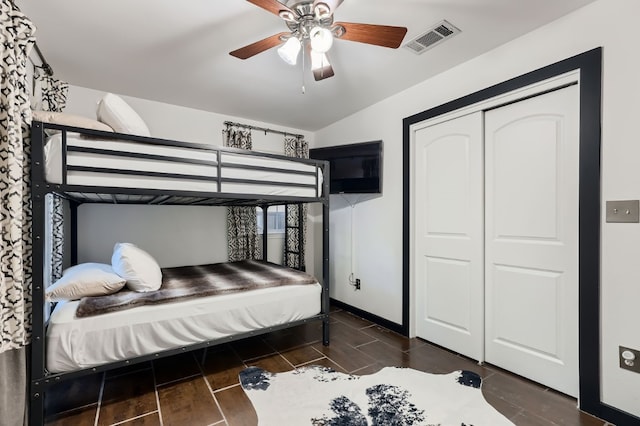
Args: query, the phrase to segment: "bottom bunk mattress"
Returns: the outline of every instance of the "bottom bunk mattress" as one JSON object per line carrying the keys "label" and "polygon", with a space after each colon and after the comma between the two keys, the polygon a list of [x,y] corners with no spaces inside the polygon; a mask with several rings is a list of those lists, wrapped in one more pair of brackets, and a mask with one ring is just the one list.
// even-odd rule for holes
{"label": "bottom bunk mattress", "polygon": [[312,317],[321,312],[321,284],[312,284],[278,286],[233,293],[216,295],[163,304],[148,305],[87,317],[78,317],[76,313],[80,300],[58,302],[50,317],[47,332],[47,345],[46,368],[51,373],[67,372],[131,358],[143,355],[283,324]]}

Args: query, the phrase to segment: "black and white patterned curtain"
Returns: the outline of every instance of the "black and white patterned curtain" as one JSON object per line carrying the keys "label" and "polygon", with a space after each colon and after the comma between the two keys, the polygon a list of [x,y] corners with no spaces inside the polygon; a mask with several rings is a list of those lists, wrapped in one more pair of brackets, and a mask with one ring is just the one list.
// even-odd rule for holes
{"label": "black and white patterned curtain", "polygon": [[8,0],[2,0],[0,8],[0,44],[2,48],[0,95],[0,199],[0,238],[0,392],[0,423],[8,425],[23,424],[25,416],[26,376],[25,346],[29,343],[31,331],[32,242],[31,237],[32,221],[30,183],[30,129],[31,115],[27,71],[28,55],[35,41],[33,23]]}
{"label": "black and white patterned curtain", "polygon": [[[284,257],[283,262],[285,266],[301,270],[305,270],[305,250],[307,219],[307,204],[301,205],[286,205],[286,215],[285,236]],[[309,158],[309,152],[308,143],[302,138],[294,138],[285,136],[284,143],[284,150],[286,156],[298,158]]]}
{"label": "black and white patterned curtain", "polygon": [[48,75],[39,68],[36,68],[34,75],[34,88],[32,102],[32,109],[37,110],[57,112],[62,112],[66,104],[69,87],[68,83],[57,79]]}
{"label": "black and white patterned curtain", "polygon": [[[235,261],[247,259],[261,259],[261,255],[257,233],[257,226],[256,209],[253,207],[238,207],[234,206],[227,209],[228,256],[229,261]],[[223,131],[223,138],[225,146],[250,150],[252,149],[252,142],[250,130],[243,130],[233,127],[229,127]]]}
{"label": "black and white patterned curtain", "polygon": [[30,331],[31,297],[31,228],[32,224],[30,192],[30,125],[31,117],[27,81],[27,64],[28,54],[35,40],[33,36],[35,28],[26,16],[14,9],[11,2],[3,0],[0,17],[2,24],[0,31],[2,46],[2,75],[0,95],[0,171],[0,196],[3,200],[0,204],[0,216],[2,244],[0,248],[0,297],[2,312],[2,339],[0,351],[19,348],[28,343]]}
{"label": "black and white patterned curtain", "polygon": [[53,194],[47,194],[45,198],[46,207],[47,235],[50,237],[45,240],[45,263],[48,269],[45,273],[45,277],[49,275],[50,279],[47,285],[52,284],[62,276],[63,269],[64,253],[64,220],[63,201],[61,197]]}
{"label": "black and white patterned curtain", "polygon": [[[64,216],[62,199],[58,196],[50,193],[46,197],[46,209],[45,209],[48,237],[45,241],[45,277],[46,285],[50,285],[62,276],[63,264],[64,234]],[[34,90],[31,103],[32,108],[45,111],[62,112],[65,107],[69,88],[69,84],[46,74],[37,67],[34,76]]]}

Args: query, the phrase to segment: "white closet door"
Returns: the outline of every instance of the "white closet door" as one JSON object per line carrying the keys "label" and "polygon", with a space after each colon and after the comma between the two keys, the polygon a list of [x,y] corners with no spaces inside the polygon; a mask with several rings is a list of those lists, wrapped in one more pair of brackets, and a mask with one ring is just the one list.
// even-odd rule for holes
{"label": "white closet door", "polygon": [[482,111],[416,131],[414,161],[415,178],[414,191],[415,230],[414,251],[416,330],[418,336],[448,348],[477,360],[483,360],[484,329],[483,186]]}
{"label": "white closet door", "polygon": [[579,94],[577,85],[489,111],[485,114],[486,184],[486,268],[486,361],[573,396],[578,395],[578,204],[579,164]]}

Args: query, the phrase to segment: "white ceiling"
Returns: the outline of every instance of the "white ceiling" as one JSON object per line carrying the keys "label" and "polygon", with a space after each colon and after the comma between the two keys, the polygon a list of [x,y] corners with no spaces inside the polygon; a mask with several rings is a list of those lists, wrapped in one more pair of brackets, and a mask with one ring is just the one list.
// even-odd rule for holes
{"label": "white ceiling", "polygon": [[[36,1],[18,0],[18,5],[37,25],[37,42],[58,77],[75,85],[311,131],[316,130],[560,17],[595,0],[345,0],[334,15],[337,21],[403,26],[408,28],[405,42],[417,36],[445,18],[463,32],[420,56],[402,47],[396,50],[337,39],[329,54],[336,76],[316,83],[308,67],[303,74],[300,62],[294,67],[285,64],[278,56],[275,48],[243,61],[227,53],[288,28],[280,18],[244,0],[192,0],[181,2],[173,0],[58,0]],[[303,75],[306,88],[306,94],[301,93]]]}

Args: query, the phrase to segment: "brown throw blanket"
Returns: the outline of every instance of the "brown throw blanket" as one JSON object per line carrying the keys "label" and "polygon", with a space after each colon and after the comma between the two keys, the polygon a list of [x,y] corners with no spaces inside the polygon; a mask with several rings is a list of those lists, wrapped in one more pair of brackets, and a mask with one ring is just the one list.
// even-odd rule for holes
{"label": "brown throw blanket", "polygon": [[159,290],[146,293],[140,293],[125,289],[111,295],[82,298],[76,312],[76,317],[87,317],[147,305],[167,303],[202,297],[278,286],[298,284],[312,284],[317,282],[315,278],[303,272],[270,263],[250,260],[243,261],[169,268],[163,268],[162,286]]}

